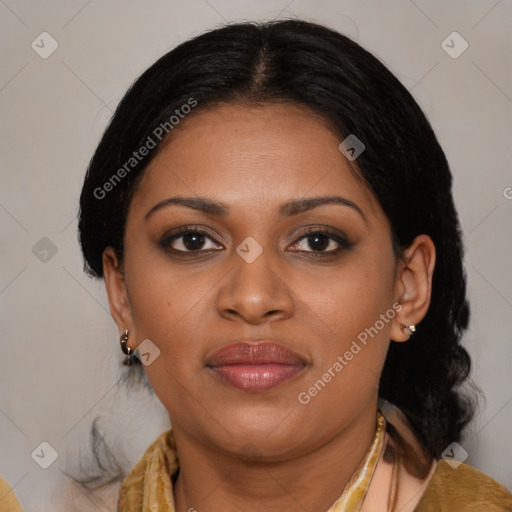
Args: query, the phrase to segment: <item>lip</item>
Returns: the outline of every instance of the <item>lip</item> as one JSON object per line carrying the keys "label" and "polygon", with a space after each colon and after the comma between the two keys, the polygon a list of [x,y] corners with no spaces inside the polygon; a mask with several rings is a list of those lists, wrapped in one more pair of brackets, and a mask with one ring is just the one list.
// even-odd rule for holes
{"label": "lip", "polygon": [[281,345],[268,341],[246,341],[229,345],[221,348],[206,360],[206,367],[210,369],[218,376],[236,388],[249,392],[261,392],[271,389],[301,373],[307,365],[307,361],[297,353]]}

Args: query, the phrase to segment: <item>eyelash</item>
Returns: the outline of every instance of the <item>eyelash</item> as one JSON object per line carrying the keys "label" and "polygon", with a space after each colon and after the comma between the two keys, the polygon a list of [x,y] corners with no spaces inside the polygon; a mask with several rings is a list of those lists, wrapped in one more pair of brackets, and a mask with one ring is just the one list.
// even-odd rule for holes
{"label": "eyelash", "polygon": [[[311,227],[302,236],[295,241],[292,245],[296,245],[303,240],[315,235],[323,236],[338,243],[339,247],[334,250],[319,252],[321,251],[295,251],[301,253],[306,253],[311,255],[315,258],[322,258],[331,257],[337,255],[343,251],[351,249],[354,245],[347,238],[341,235],[333,233],[325,228]],[[217,244],[209,232],[199,227],[191,226],[185,228],[169,237],[165,237],[157,243],[165,251],[174,253],[176,255],[188,257],[194,257],[202,253],[216,252],[220,249],[209,249],[191,250],[185,251],[173,249],[171,245],[174,241],[188,234],[199,234],[207,237]]]}

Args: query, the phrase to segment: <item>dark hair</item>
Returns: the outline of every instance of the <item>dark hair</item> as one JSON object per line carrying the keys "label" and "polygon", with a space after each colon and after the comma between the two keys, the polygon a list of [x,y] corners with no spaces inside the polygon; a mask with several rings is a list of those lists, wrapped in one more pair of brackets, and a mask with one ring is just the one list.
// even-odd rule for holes
{"label": "dark hair", "polygon": [[[306,107],[326,121],[342,140],[350,134],[355,134],[367,148],[357,159],[357,169],[367,186],[373,191],[391,224],[394,246],[398,256],[420,233],[430,235],[437,249],[430,308],[410,343],[391,343],[380,382],[380,396],[399,407],[412,424],[429,454],[438,457],[451,442],[460,440],[462,431],[474,414],[474,404],[458,389],[470,373],[470,357],[459,341],[469,321],[461,232],[452,196],[452,178],[446,158],[426,117],[409,92],[379,60],[350,39],[326,27],[298,20],[286,20],[261,23],[237,23],[207,32],[180,45],[162,57],[141,75],[124,96],[102,138],[88,168],[80,200],[79,234],[87,273],[102,277],[102,251],[112,245],[122,261],[125,224],[129,204],[147,165],[161,146],[157,136],[159,126],[172,134],[171,116],[177,117],[185,105],[197,104],[191,113],[221,103],[256,104],[285,101]],[[126,165],[140,148],[150,146],[149,139],[157,144],[146,155]],[[122,169],[122,179],[112,179]]]}

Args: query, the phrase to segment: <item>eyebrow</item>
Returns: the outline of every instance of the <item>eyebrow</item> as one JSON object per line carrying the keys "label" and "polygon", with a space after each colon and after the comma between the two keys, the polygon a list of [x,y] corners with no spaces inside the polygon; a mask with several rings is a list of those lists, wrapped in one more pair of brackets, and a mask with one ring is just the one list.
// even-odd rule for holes
{"label": "eyebrow", "polygon": [[[325,205],[334,204],[348,207],[356,211],[366,222],[366,218],[362,210],[357,204],[350,200],[340,196],[328,195],[288,201],[279,207],[279,213],[283,216],[290,217],[313,209]],[[230,212],[230,208],[225,203],[217,202],[211,199],[202,197],[189,197],[175,196],[164,200],[152,207],[145,216],[146,220],[156,211],[168,206],[173,205],[186,207],[211,215],[222,217],[227,217]]]}

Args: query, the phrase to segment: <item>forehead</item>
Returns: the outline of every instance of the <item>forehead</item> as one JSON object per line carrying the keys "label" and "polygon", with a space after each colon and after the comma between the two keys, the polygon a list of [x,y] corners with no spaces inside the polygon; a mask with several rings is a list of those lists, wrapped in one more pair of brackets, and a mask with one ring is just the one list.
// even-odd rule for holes
{"label": "forehead", "polygon": [[134,204],[148,206],[173,194],[207,196],[232,204],[234,208],[257,208],[275,206],[290,199],[338,193],[357,203],[371,215],[383,215],[373,194],[365,187],[348,161],[338,149],[341,139],[330,129],[325,121],[306,108],[291,104],[273,104],[250,106],[225,104],[195,112],[183,120],[156,155],[146,171],[140,187],[134,198]]}

